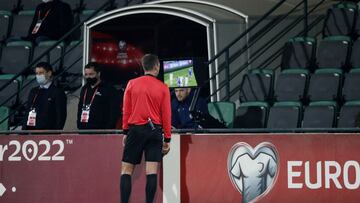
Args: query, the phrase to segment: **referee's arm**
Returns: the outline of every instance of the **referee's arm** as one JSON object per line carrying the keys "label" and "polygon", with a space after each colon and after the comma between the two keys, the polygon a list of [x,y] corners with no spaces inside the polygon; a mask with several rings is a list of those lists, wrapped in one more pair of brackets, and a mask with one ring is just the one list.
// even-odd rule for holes
{"label": "referee's arm", "polygon": [[128,120],[130,116],[132,110],[131,103],[131,95],[130,90],[129,90],[131,86],[131,83],[130,80],[125,90],[123,102],[123,115],[122,124],[122,128],[124,132],[127,132],[129,127],[128,124]]}
{"label": "referee's arm", "polygon": [[168,87],[163,98],[162,104],[162,108],[163,107],[161,112],[162,126],[164,130],[164,142],[165,142],[169,143],[171,139],[171,106],[170,93]]}

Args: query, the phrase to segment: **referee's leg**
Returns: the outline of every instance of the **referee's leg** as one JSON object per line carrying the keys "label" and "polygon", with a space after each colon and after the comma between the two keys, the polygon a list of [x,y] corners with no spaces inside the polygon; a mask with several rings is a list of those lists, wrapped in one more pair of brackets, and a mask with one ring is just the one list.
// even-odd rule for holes
{"label": "referee's leg", "polygon": [[147,177],[146,184],[146,203],[153,203],[154,198],[155,196],[157,185],[157,176],[158,166],[159,162],[155,162],[147,161],[146,164],[146,179]]}
{"label": "referee's leg", "polygon": [[128,203],[130,197],[132,185],[131,184],[131,177],[133,173],[135,166],[135,165],[130,163],[124,162],[122,162],[121,177],[120,181],[121,199],[121,203]]}

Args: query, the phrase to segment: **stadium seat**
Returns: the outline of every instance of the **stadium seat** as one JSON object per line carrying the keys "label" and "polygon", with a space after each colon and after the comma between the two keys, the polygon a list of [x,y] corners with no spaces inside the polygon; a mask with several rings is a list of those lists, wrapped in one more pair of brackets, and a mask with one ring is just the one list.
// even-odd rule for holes
{"label": "stadium seat", "polygon": [[274,94],[274,99],[277,101],[300,101],[304,99],[309,78],[309,71],[304,69],[286,69],[281,72],[278,76],[275,87]]}
{"label": "stadium seat", "polygon": [[66,47],[66,52],[70,51],[68,52],[70,53],[65,53],[64,58],[64,67],[66,70],[66,72],[76,74],[82,74],[83,72],[82,62],[83,52],[83,46],[82,42],[76,41],[72,41],[69,46]]}
{"label": "stadium seat", "polygon": [[13,18],[13,25],[10,34],[9,38],[12,40],[22,40],[21,37],[26,37],[28,34],[29,28],[33,19],[33,18],[35,11],[33,10],[29,10],[31,11],[20,11],[18,15],[14,15]]}
{"label": "stadium seat", "polygon": [[335,101],[339,99],[339,97],[341,90],[340,85],[341,87],[342,81],[342,70],[338,69],[319,69],[311,76],[309,84],[308,95],[308,99],[311,101],[320,101],[333,100]]}
{"label": "stadium seat", "polygon": [[17,8],[18,4],[18,0],[1,0],[0,3],[0,10],[3,11],[12,11]]}
{"label": "stadium seat", "polygon": [[302,127],[305,128],[331,128],[335,126],[335,120],[337,108],[337,106],[336,102],[332,101],[321,101],[319,102],[311,102],[309,106],[306,107],[304,111],[303,118]]}
{"label": "stadium seat", "polygon": [[208,103],[208,110],[210,115],[222,122],[226,123],[226,127],[231,128],[233,127],[233,124],[235,116],[235,104],[232,102],[210,102],[212,103]]}
{"label": "stadium seat", "polygon": [[299,102],[276,102],[270,109],[267,124],[267,128],[298,128],[300,124],[302,109],[302,104]]}
{"label": "stadium seat", "polygon": [[245,75],[244,76],[240,86],[240,100],[241,102],[262,101],[266,101],[272,98],[273,84],[273,72],[270,70],[254,70],[249,73]]}
{"label": "stadium seat", "polygon": [[[85,10],[81,12],[79,16],[80,20],[79,18],[80,21],[84,21],[88,19],[95,11],[96,10]],[[99,11],[95,16],[98,16],[106,12],[102,10],[103,11]]]}
{"label": "stadium seat", "polygon": [[21,0],[21,3],[20,4],[22,9],[25,10],[35,10],[37,6],[41,3],[42,3],[42,1],[36,0]]}
{"label": "stadium seat", "polygon": [[345,101],[360,100],[360,69],[352,69],[349,73],[345,75],[345,79],[343,88],[342,92],[343,98]]}
{"label": "stadium seat", "polygon": [[[53,67],[55,72],[59,71],[61,67],[63,51],[65,46],[64,43],[61,43],[58,45],[53,49],[48,54],[43,57],[38,61],[44,61],[50,63]],[[57,42],[55,41],[42,41],[44,42],[40,42],[34,49],[34,53],[33,60],[35,60]]]}
{"label": "stadium seat", "polygon": [[83,0],[83,5],[86,10],[96,10],[100,8],[102,6],[107,2],[109,2],[111,3],[106,7],[102,9],[105,10],[111,6],[113,0],[96,0],[98,1],[90,0]]}
{"label": "stadium seat", "polygon": [[76,10],[80,8],[81,4],[81,0],[62,0],[62,2],[69,4],[72,10]]}
{"label": "stadium seat", "polygon": [[359,13],[356,21],[356,24],[354,30],[354,38],[358,38],[360,35],[360,16]]}
{"label": "stadium seat", "polygon": [[117,8],[119,8],[127,6],[139,4],[149,1],[150,0],[115,0],[115,4]]}
{"label": "stadium seat", "polygon": [[[21,78],[15,80],[13,80],[11,84],[1,91],[0,92],[0,106],[2,106],[11,107],[15,105],[17,100],[18,94],[19,89],[21,81]],[[14,77],[16,75],[10,74],[3,74],[5,75],[0,75],[0,87],[2,87]]]}
{"label": "stadium seat", "polygon": [[9,32],[10,24],[12,16],[11,12],[5,11],[0,11],[0,42],[5,41],[8,36]]}
{"label": "stadium seat", "polygon": [[9,108],[4,106],[0,106],[0,131],[7,131],[9,128],[9,119],[7,117],[9,116],[10,110]]}
{"label": "stadium seat", "polygon": [[282,62],[281,66],[282,70],[287,69],[308,69],[313,68],[314,64],[314,60],[316,47],[316,41],[314,38],[306,37],[307,38],[301,37],[297,37],[292,39],[291,39],[286,43],[285,44],[282,58]]}
{"label": "stadium seat", "polygon": [[351,38],[346,36],[331,36],[333,37],[328,37],[319,42],[319,46],[317,52],[317,64],[318,68],[331,68],[346,69],[347,64],[347,60],[350,53],[351,43]]}
{"label": "stadium seat", "polygon": [[338,128],[349,128],[360,127],[360,101],[351,101],[346,103],[345,104],[342,108],[341,107],[338,123]]}
{"label": "stadium seat", "polygon": [[239,108],[238,108],[236,113],[236,117],[234,121],[234,128],[264,128],[266,125],[266,121],[268,109],[268,104],[265,102],[248,102],[244,103],[241,103]]}
{"label": "stadium seat", "polygon": [[350,60],[350,64],[351,68],[360,68],[360,39],[356,40],[353,44],[351,54]]}
{"label": "stadium seat", "polygon": [[0,68],[2,72],[2,73],[9,74],[15,74],[21,72],[29,63],[30,55],[31,57],[32,44],[31,42],[23,41],[15,41],[9,43],[4,47],[2,48],[2,52],[0,64]]}
{"label": "stadium seat", "polygon": [[39,86],[36,81],[35,75],[29,75],[23,80],[19,94],[19,101],[21,104],[25,104],[27,102],[30,91],[33,88]]}
{"label": "stadium seat", "polygon": [[347,2],[345,3],[340,3],[333,6],[332,8],[328,9],[326,17],[324,22],[323,35],[325,37],[330,36],[334,36],[345,35],[350,36],[353,34],[357,15],[358,13],[358,9],[356,4],[354,3]]}
{"label": "stadium seat", "polygon": [[[84,10],[81,12],[76,14],[74,18],[74,23],[75,25],[88,19],[95,11],[96,10]],[[83,37],[83,26],[82,26],[73,34],[73,38],[76,39],[82,39]],[[100,15],[104,13],[104,11],[99,11],[96,15],[96,16]]]}
{"label": "stadium seat", "polygon": [[81,86],[82,84],[83,64],[82,66],[83,52],[83,44],[79,41],[74,41],[70,43],[70,45],[66,47],[66,52],[70,51],[69,54],[65,53],[64,57],[63,66],[64,71],[66,72],[64,81],[65,83],[65,89],[75,89]]}

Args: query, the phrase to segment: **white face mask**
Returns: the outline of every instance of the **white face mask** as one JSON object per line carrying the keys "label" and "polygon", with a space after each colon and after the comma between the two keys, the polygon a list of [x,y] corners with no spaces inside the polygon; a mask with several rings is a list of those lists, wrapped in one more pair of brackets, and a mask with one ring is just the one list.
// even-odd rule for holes
{"label": "white face mask", "polygon": [[51,1],[53,0],[42,0],[42,2],[46,3]]}
{"label": "white face mask", "polygon": [[45,75],[36,75],[36,79],[39,85],[43,85],[47,84],[48,80],[46,79]]}

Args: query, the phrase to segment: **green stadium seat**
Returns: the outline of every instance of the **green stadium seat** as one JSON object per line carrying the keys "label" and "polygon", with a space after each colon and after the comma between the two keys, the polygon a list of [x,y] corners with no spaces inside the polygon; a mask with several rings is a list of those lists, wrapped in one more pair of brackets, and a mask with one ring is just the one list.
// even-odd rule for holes
{"label": "green stadium seat", "polygon": [[[17,101],[18,97],[18,93],[22,79],[20,77],[17,79],[12,81],[6,88],[1,91],[0,92],[0,105],[2,106],[11,107],[15,105]],[[15,75],[11,74],[3,74],[5,75],[0,75],[0,87],[1,87],[11,80]]]}
{"label": "green stadium seat", "polygon": [[256,69],[255,70],[251,70],[248,74],[244,75],[240,87],[240,96],[239,98],[241,102],[267,101],[269,101],[272,97],[273,88],[274,84],[273,70],[260,69]]}
{"label": "green stadium seat", "polygon": [[349,101],[344,104],[340,111],[338,124],[338,128],[351,128],[360,127],[360,101]]}
{"label": "green stadium seat", "polygon": [[12,13],[8,11],[1,11],[0,9],[0,42],[5,40],[8,36],[10,27],[10,23],[12,19]]}
{"label": "green stadium seat", "polygon": [[13,25],[10,34],[9,38],[15,40],[21,40],[21,37],[24,37],[28,35],[29,28],[33,19],[33,17],[35,14],[35,10],[31,10],[27,11],[20,11],[18,15],[14,15],[13,18]]}
{"label": "green stadium seat", "polygon": [[241,103],[239,108],[237,109],[236,113],[236,117],[234,121],[234,128],[263,128],[266,126],[266,122],[268,111],[269,106],[267,102],[244,102],[246,103]]}
{"label": "green stadium seat", "polygon": [[318,101],[316,102],[312,102],[305,108],[303,118],[302,127],[305,128],[332,128],[336,126],[336,121],[337,103],[333,101]]}
{"label": "green stadium seat", "polygon": [[31,55],[32,47],[32,43],[27,41],[14,41],[13,42],[9,42],[6,46],[2,48],[2,53],[1,55],[0,68],[3,74],[16,74],[22,71],[29,63],[29,62]]}
{"label": "green stadium seat", "polygon": [[[61,68],[62,58],[65,45],[63,42],[59,44],[46,55],[39,60],[38,62],[42,61],[47,62],[51,64],[55,72],[59,71]],[[42,41],[44,42],[40,42],[34,49],[34,54],[33,58],[34,60],[36,59],[47,50],[57,42],[58,41]]]}
{"label": "green stadium seat", "polygon": [[282,70],[289,69],[308,69],[313,68],[315,56],[316,48],[316,41],[314,38],[306,37],[298,37],[290,39],[286,44],[285,42],[285,44],[283,53],[281,66]]}
{"label": "green stadium seat", "polygon": [[302,106],[301,102],[276,102],[270,109],[267,124],[267,128],[297,128],[299,127],[302,113]]}
{"label": "green stadium seat", "polygon": [[5,131],[9,129],[9,119],[7,117],[9,116],[9,112],[10,112],[9,108],[4,106],[0,106],[0,131]]}
{"label": "green stadium seat", "polygon": [[224,122],[228,128],[232,128],[235,116],[235,104],[232,102],[210,102],[212,103],[208,103],[208,110],[210,115],[219,120]]}

